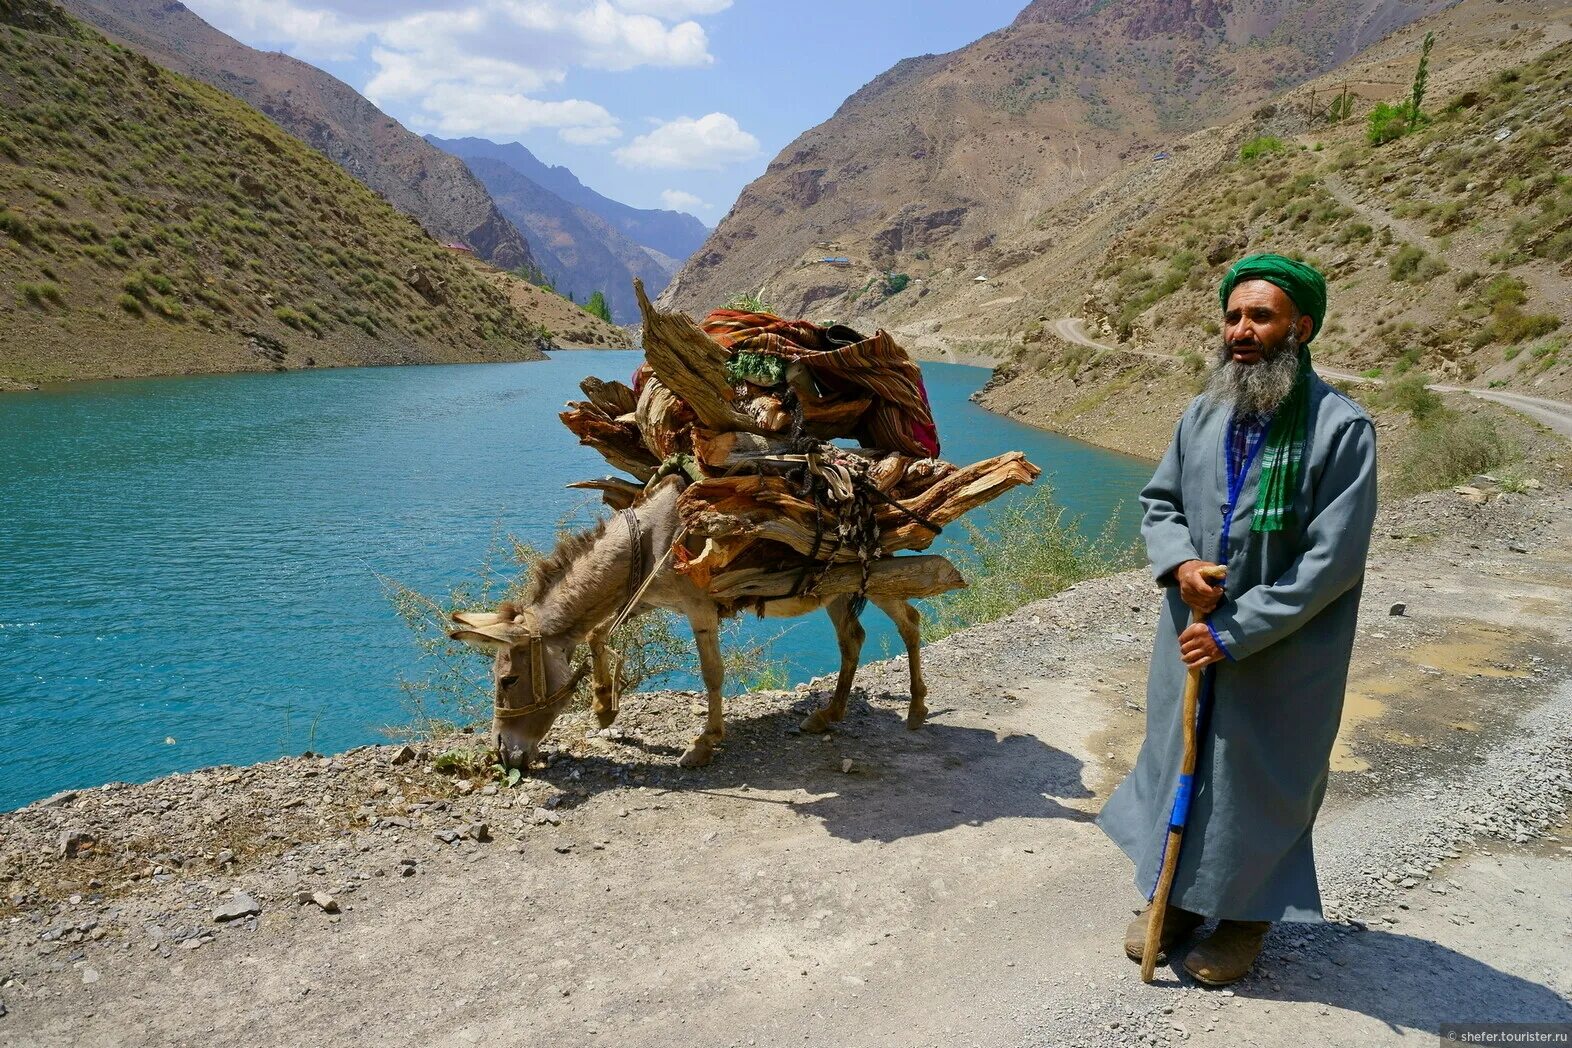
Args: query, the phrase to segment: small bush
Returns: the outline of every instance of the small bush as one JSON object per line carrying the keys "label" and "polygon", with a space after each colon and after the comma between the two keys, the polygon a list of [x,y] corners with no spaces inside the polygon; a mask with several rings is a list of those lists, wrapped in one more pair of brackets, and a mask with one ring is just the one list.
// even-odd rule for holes
{"label": "small bush", "polygon": [[1281,139],[1275,136],[1259,136],[1244,143],[1240,150],[1240,159],[1247,162],[1253,161],[1262,156],[1285,151],[1286,145]]}
{"label": "small bush", "polygon": [[[1373,145],[1381,145],[1402,137],[1411,130],[1411,108],[1408,102],[1397,105],[1378,103],[1368,115],[1367,139]],[[1421,116],[1418,122],[1423,123],[1425,118]]]}
{"label": "small bush", "polygon": [[1444,409],[1444,403],[1440,395],[1428,389],[1429,376],[1419,372],[1409,371],[1401,377],[1385,384],[1372,399],[1377,406],[1389,407],[1407,412],[1416,422],[1425,423],[1437,417]]}
{"label": "small bush", "polygon": [[746,293],[739,293],[732,296],[724,303],[722,308],[739,311],[763,313],[773,313],[773,307],[755,295]]}
{"label": "small bush", "polygon": [[26,245],[31,244],[37,235],[29,222],[23,217],[8,210],[0,210],[0,231],[8,235],[19,243]]}
{"label": "small bush", "polygon": [[117,302],[121,309],[135,316],[141,316],[143,312],[142,305],[138,298],[129,293],[124,293],[119,296]]}
{"label": "small bush", "polygon": [[22,282],[17,284],[17,290],[28,303],[40,308],[46,308],[49,303],[60,307],[64,305],[63,293],[58,286],[50,282]]}
{"label": "small bush", "polygon": [[1516,459],[1517,450],[1488,417],[1465,415],[1443,407],[1422,424],[1400,459],[1393,473],[1392,484],[1397,494],[1403,496],[1444,488],[1464,481],[1476,474],[1497,469]]}
{"label": "small bush", "polygon": [[1044,599],[1080,581],[1122,570],[1137,563],[1136,551],[1115,541],[1113,520],[1098,536],[1088,537],[1079,529],[1080,522],[1055,501],[1052,489],[1046,483],[1010,501],[984,525],[962,519],[969,537],[966,545],[949,554],[970,585],[926,601],[923,635],[928,641],[976,624],[995,620],[1033,601]]}
{"label": "small bush", "polygon": [[1389,259],[1389,274],[1393,280],[1401,280],[1416,283],[1426,283],[1447,269],[1446,265],[1441,260],[1429,255],[1422,249],[1414,245],[1404,244]]}

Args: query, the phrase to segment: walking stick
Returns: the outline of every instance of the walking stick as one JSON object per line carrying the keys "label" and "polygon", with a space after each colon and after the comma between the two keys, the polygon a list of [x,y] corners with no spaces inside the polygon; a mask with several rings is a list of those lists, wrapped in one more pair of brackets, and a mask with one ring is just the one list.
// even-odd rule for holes
{"label": "walking stick", "polygon": [[[1178,863],[1185,825],[1190,805],[1192,785],[1198,751],[1198,718],[1201,687],[1205,667],[1189,669],[1182,701],[1183,749],[1180,775],[1171,812],[1160,874],[1152,897],[1142,957],[1141,978],[1144,983],[1153,982],[1162,928],[1166,917],[1167,905]],[[1226,576],[1226,567],[1216,565],[1202,570],[1203,577],[1218,582]],[[1192,610],[1191,624],[1206,622],[1206,616]]]}

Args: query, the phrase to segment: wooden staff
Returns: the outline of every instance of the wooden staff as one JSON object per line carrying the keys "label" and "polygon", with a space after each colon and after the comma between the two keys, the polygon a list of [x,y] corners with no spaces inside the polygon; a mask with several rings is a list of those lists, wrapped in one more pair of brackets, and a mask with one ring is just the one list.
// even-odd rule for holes
{"label": "wooden staff", "polygon": [[[1141,978],[1146,984],[1153,981],[1166,910],[1179,859],[1185,824],[1191,798],[1190,787],[1198,756],[1198,715],[1201,684],[1206,667],[1189,668],[1182,703],[1183,733],[1183,750],[1178,788],[1167,834],[1162,866],[1152,899],[1142,955]],[[1204,578],[1220,582],[1226,575],[1226,567],[1215,565],[1201,570]],[[1207,621],[1206,615],[1192,611],[1191,625]]]}

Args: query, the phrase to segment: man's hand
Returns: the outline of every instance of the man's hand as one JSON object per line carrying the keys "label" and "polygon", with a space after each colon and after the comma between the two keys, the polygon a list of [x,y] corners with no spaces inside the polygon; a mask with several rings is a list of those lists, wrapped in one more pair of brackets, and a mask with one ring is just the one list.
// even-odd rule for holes
{"label": "man's hand", "polygon": [[1183,601],[1197,614],[1206,615],[1214,611],[1223,598],[1224,590],[1219,583],[1205,577],[1203,573],[1206,569],[1216,569],[1218,565],[1199,560],[1191,560],[1180,564],[1174,573]]}
{"label": "man's hand", "polygon": [[1215,640],[1208,626],[1204,623],[1196,623],[1189,626],[1180,634],[1179,641],[1181,659],[1188,669],[1198,669],[1223,660],[1227,657]]}

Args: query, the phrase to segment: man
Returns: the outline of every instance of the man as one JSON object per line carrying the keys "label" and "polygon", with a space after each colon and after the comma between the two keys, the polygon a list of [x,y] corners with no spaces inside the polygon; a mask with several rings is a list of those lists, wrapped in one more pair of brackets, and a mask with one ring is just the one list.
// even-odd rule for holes
{"label": "man", "polygon": [[[1098,823],[1135,863],[1137,887],[1150,898],[1158,875],[1182,756],[1181,700],[1187,669],[1205,667],[1210,722],[1201,724],[1190,812],[1159,944],[1166,954],[1210,917],[1220,919],[1215,932],[1189,951],[1184,967],[1204,985],[1225,985],[1247,974],[1273,921],[1321,919],[1311,840],[1340,718],[1376,498],[1376,440],[1367,414],[1313,372],[1307,347],[1321,328],[1326,308],[1325,281],[1314,268],[1278,255],[1254,255],[1236,262],[1222,281],[1223,343],[1205,391],[1189,405],[1151,482],[1142,492],[1143,534],[1154,576],[1167,589],[1149,670],[1146,736],[1136,766],[1108,801]],[[1150,907],[1127,930],[1125,952],[1139,962],[1144,949]],[[1205,579],[1203,569],[1225,564],[1226,579],[1220,588]]]}

